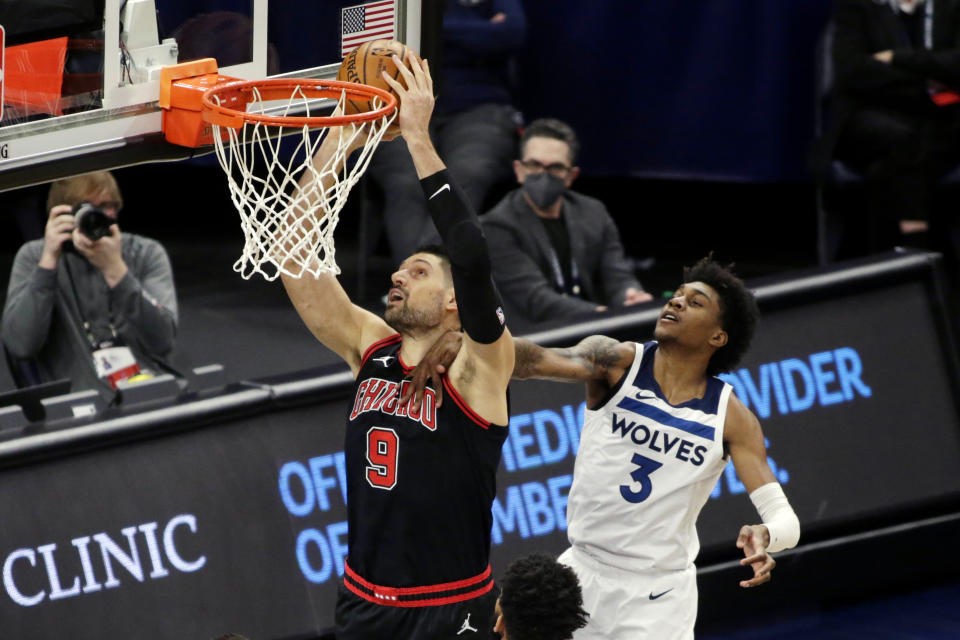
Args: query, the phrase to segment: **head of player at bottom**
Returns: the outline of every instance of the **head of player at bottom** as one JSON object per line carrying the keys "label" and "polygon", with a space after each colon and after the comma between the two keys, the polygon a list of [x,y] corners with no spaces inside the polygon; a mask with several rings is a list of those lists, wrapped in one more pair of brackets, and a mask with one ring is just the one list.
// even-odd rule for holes
{"label": "head of player at bottom", "polygon": [[501,584],[501,593],[496,604],[496,621],[493,631],[501,635],[502,640],[570,640],[575,630],[586,626],[588,614],[582,608],[583,601],[580,583],[572,569],[541,553],[536,553],[515,560],[507,569]]}

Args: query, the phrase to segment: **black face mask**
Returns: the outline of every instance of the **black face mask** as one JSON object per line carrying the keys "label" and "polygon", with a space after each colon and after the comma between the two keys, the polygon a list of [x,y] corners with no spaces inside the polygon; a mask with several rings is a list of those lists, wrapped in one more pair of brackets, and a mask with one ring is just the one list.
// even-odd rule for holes
{"label": "black face mask", "polygon": [[540,209],[545,209],[556,202],[563,195],[567,188],[564,180],[547,172],[528,175],[523,182],[522,187],[536,207]]}

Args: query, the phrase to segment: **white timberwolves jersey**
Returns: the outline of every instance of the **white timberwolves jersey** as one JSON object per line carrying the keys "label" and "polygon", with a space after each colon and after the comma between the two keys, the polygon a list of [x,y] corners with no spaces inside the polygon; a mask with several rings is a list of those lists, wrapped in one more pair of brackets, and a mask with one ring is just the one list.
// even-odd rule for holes
{"label": "white timberwolves jersey", "polygon": [[731,386],[716,378],[708,378],[705,396],[674,406],[666,401],[652,372],[657,343],[637,344],[633,365],[602,406],[586,412],[568,503],[568,538],[575,547],[606,564],[634,571],[658,570],[673,571],[690,568],[700,548],[695,521],[724,468],[723,428]]}

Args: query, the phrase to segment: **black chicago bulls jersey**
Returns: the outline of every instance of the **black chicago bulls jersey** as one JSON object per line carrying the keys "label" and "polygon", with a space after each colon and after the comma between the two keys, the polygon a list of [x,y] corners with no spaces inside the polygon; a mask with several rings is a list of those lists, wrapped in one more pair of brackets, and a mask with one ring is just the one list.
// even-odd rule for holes
{"label": "black chicago bulls jersey", "polygon": [[398,334],[373,344],[367,351],[359,370],[347,419],[345,451],[348,493],[349,547],[348,574],[358,574],[359,581],[394,587],[410,587],[454,583],[479,575],[488,569],[492,520],[491,505],[495,495],[495,476],[507,430],[504,426],[490,424],[472,412],[444,375],[443,404],[437,409],[434,390],[428,386],[419,412],[411,414],[408,404],[400,406],[399,400],[410,369],[400,359],[402,337]]}

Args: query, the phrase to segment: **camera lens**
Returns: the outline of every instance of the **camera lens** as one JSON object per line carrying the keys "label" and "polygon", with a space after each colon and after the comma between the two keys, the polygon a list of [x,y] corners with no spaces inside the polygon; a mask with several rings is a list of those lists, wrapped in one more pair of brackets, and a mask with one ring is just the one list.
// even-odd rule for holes
{"label": "camera lens", "polygon": [[75,226],[84,235],[91,240],[95,241],[105,236],[110,235],[110,227],[114,222],[102,209],[88,202],[84,202],[77,205],[74,209],[73,213],[75,217]]}

